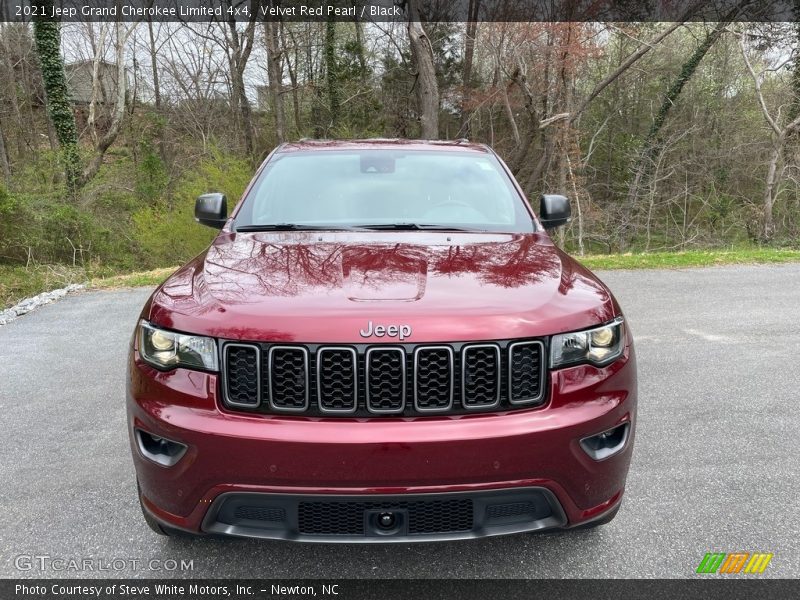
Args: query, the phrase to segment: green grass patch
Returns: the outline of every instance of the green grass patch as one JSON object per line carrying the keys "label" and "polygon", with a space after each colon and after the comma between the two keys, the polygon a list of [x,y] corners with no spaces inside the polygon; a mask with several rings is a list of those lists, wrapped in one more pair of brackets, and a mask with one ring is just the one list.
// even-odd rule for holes
{"label": "green grass patch", "polygon": [[621,269],[671,269],[739,264],[758,264],[800,262],[800,250],[790,249],[755,248],[719,250],[703,250],[680,252],[666,252],[639,254],[597,255],[589,255],[575,258],[590,269],[606,270]]}
{"label": "green grass patch", "polygon": [[88,283],[88,287],[96,289],[114,289],[140,287],[154,287],[162,282],[178,268],[176,267],[162,268],[149,271],[114,275],[109,269],[89,269],[78,267],[68,267],[60,265],[39,265],[28,267],[0,265],[0,310],[10,307],[22,300],[40,293],[64,287],[73,283]]}
{"label": "green grass patch", "polygon": [[117,275],[109,277],[95,278],[90,281],[90,287],[97,289],[112,289],[138,287],[153,287],[158,285],[162,282],[178,268],[176,267],[167,267],[149,271],[132,273]]}
{"label": "green grass patch", "polygon": [[25,298],[31,297],[43,292],[64,287],[73,283],[84,283],[88,278],[86,271],[82,268],[72,268],[59,265],[38,265],[29,267],[0,265],[0,310],[10,307]]}

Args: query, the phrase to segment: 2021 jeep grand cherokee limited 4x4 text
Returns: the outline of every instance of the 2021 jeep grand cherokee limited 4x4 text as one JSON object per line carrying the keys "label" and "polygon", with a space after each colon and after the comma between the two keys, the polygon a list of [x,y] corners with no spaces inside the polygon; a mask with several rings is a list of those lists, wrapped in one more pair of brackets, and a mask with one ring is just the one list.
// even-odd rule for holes
{"label": "2021 jeep grand cherokee limited 4x4 text", "polygon": [[632,339],[617,302],[601,281],[553,245],[545,230],[568,221],[570,204],[561,196],[543,196],[538,220],[508,169],[487,146],[466,143],[373,140],[353,142],[303,142],[281,145],[267,158],[229,218],[222,194],[207,194],[197,199],[196,220],[222,229],[208,250],[181,268],[155,291],[142,311],[131,346],[127,400],[131,442],[143,513],[156,532],[182,531],[312,541],[396,541],[450,539],[596,524],[610,520],[619,508],[631,455],[636,407],[636,372]]}

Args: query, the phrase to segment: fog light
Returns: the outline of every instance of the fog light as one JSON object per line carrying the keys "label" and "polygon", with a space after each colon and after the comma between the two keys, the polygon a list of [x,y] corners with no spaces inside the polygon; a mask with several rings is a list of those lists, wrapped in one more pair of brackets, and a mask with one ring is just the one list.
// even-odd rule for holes
{"label": "fog light", "polygon": [[601,433],[583,439],[579,442],[582,448],[592,459],[600,461],[606,459],[620,452],[624,448],[627,441],[630,428],[630,423],[625,423]]}
{"label": "fog light", "polygon": [[163,438],[138,429],[135,429],[135,436],[140,452],[144,457],[162,466],[169,467],[173,466],[180,460],[187,450],[187,445]]}

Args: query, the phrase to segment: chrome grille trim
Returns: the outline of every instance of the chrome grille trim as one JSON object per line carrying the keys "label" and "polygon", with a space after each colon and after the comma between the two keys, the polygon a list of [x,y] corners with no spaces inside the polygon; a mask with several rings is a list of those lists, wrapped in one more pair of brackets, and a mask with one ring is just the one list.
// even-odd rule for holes
{"label": "chrome grille trim", "polygon": [[[469,344],[463,346],[461,352],[462,361],[461,362],[461,394],[462,406],[468,410],[481,410],[498,406],[500,402],[501,389],[502,385],[502,373],[501,354],[500,347],[495,344]],[[496,356],[497,376],[495,399],[492,404],[469,404],[467,400],[466,379],[466,363],[469,351],[480,348],[489,348],[494,350]]]}
{"label": "chrome grille trim", "polygon": [[[332,414],[350,414],[355,413],[358,409],[358,368],[359,364],[357,351],[354,348],[345,346],[322,346],[317,351],[316,369],[317,397],[318,407],[321,412]],[[352,355],[353,365],[353,405],[352,409],[339,409],[327,408],[323,406],[322,395],[322,360],[323,354],[330,351],[343,351],[348,352]]]}
{"label": "chrome grille trim", "polygon": [[[310,385],[309,376],[309,354],[307,349],[303,346],[274,345],[269,348],[267,365],[269,374],[268,389],[268,400],[270,408],[275,411],[296,413],[308,411],[309,406],[309,389]],[[283,350],[298,351],[302,352],[304,359],[304,405],[301,407],[288,407],[275,405],[273,398],[272,380],[273,378],[273,356],[276,350]]]}
{"label": "chrome grille trim", "polygon": [[[547,368],[545,366],[545,351],[544,344],[540,341],[536,340],[515,342],[508,345],[508,363],[507,367],[508,375],[508,402],[514,405],[533,404],[538,402],[544,398]],[[539,378],[539,394],[535,397],[516,399],[513,396],[513,387],[512,383],[513,377],[513,360],[515,348],[530,345],[539,347],[539,364],[538,368]]]}
{"label": "chrome grille trim", "polygon": [[[224,403],[229,406],[245,408],[257,408],[261,403],[262,398],[261,377],[261,353],[260,349],[257,345],[240,343],[228,342],[223,345],[222,352],[222,390]],[[256,403],[243,403],[232,400],[228,397],[228,361],[227,363],[229,349],[237,347],[243,348],[255,351],[256,361]]]}
{"label": "chrome grille trim", "polygon": [[[438,346],[419,346],[414,349],[413,358],[413,374],[414,378],[413,393],[414,409],[422,413],[430,413],[445,412],[451,410],[454,402],[455,388],[455,361],[453,348],[449,346],[440,345]],[[427,408],[421,407],[418,402],[418,391],[419,379],[418,374],[419,354],[422,352],[431,351],[433,350],[443,350],[447,351],[449,355],[450,377],[450,388],[449,401],[447,405],[443,407]]]}
{"label": "chrome grille trim", "polygon": [[[367,350],[365,354],[365,389],[366,407],[369,412],[375,414],[401,414],[405,409],[407,391],[406,370],[406,354],[404,348],[390,347],[382,347],[372,347]],[[402,363],[401,375],[402,379],[402,401],[399,409],[386,409],[374,408],[371,403],[370,394],[370,358],[373,352],[396,352],[400,354]]]}

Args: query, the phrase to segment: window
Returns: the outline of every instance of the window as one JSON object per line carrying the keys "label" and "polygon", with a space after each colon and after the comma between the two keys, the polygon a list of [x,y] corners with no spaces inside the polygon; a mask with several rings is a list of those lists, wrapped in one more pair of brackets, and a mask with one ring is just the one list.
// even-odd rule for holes
{"label": "window", "polygon": [[491,155],[446,151],[411,151],[391,149],[369,149],[356,151],[318,151],[276,154],[263,170],[236,219],[236,227],[281,224],[332,228],[377,225],[412,224],[513,232],[532,232],[535,226],[520,196],[495,157]]}

